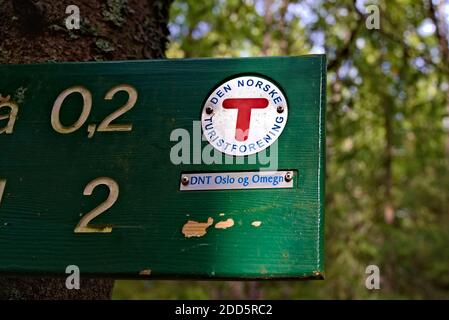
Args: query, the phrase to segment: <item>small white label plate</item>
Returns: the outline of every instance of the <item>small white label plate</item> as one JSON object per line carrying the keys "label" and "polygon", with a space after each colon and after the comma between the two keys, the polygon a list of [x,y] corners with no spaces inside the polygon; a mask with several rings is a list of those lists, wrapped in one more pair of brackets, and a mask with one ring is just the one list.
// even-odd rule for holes
{"label": "small white label plate", "polygon": [[[242,189],[257,189],[280,188],[293,188],[293,180],[295,175],[293,171],[253,171],[251,172],[231,172],[209,173],[185,173],[181,174],[180,191],[208,190]],[[285,179],[289,174],[292,179]]]}

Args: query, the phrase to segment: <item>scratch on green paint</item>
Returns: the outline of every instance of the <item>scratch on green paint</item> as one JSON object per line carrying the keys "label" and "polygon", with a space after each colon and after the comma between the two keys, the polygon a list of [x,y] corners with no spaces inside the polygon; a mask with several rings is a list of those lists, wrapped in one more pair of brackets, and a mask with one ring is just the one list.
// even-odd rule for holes
{"label": "scratch on green paint", "polygon": [[19,87],[14,93],[13,99],[16,103],[20,104],[24,101],[25,97],[25,94],[28,89],[28,88],[23,87]]}

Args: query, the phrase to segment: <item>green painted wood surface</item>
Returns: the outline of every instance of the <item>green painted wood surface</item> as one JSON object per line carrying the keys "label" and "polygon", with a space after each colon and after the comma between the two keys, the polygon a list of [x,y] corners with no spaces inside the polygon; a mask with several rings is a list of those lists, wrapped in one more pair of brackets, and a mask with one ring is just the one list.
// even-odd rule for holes
{"label": "green painted wood surface", "polygon": [[[7,181],[0,207],[0,273],[64,274],[67,265],[78,265],[82,274],[98,274],[117,277],[143,277],[142,271],[151,270],[151,278],[321,278],[324,271],[324,226],[325,118],[325,57],[320,54],[300,57],[177,60],[89,63],[61,63],[30,65],[0,65],[0,92],[3,96],[10,95],[20,108],[13,134],[0,134],[0,178]],[[192,131],[192,121],[199,120],[203,102],[213,88],[226,79],[241,74],[254,74],[269,78],[283,89],[289,104],[288,122],[278,142],[279,155],[278,170],[298,170],[294,189],[230,190],[179,192],[180,172],[259,170],[262,164],[225,165],[173,165],[170,160],[170,148],[176,143],[169,140],[172,129],[183,128]],[[54,131],[49,120],[55,98],[65,89],[75,85],[82,85],[91,91],[93,98],[92,110],[86,124],[74,133],[63,135]],[[81,216],[105,200],[108,188],[99,186],[90,197],[82,194],[88,182],[100,176],[112,177],[120,185],[120,195],[113,207],[92,221],[93,224],[109,224],[114,227],[111,233],[75,234],[74,229]],[[139,96],[135,107],[119,119],[117,123],[134,123],[132,132],[96,133],[92,139],[87,139],[87,124],[98,123],[125,101],[127,96],[121,93],[110,102],[103,99],[109,89],[123,82],[137,88]],[[236,222],[233,227],[223,230],[210,227],[204,237],[186,238],[180,230],[188,220],[206,222],[209,216],[218,221],[231,218]],[[65,101],[61,117],[63,123],[72,123],[81,112],[81,96],[74,94]],[[261,227],[251,226],[252,221],[262,221]]]}

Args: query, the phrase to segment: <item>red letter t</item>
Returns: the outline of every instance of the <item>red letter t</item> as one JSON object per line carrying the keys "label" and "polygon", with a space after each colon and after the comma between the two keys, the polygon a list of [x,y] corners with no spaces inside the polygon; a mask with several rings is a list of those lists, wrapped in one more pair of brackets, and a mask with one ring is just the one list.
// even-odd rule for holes
{"label": "red letter t", "polygon": [[238,109],[236,126],[235,139],[238,141],[246,141],[249,135],[249,130],[251,115],[251,109],[262,109],[268,107],[268,100],[264,98],[230,98],[224,100],[222,105],[226,109]]}

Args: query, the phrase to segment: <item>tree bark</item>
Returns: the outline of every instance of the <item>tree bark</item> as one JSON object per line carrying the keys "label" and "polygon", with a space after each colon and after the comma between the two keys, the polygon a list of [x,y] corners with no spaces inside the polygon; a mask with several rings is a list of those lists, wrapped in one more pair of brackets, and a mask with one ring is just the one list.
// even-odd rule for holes
{"label": "tree bark", "polygon": [[[0,0],[0,64],[12,63],[17,64],[62,61],[92,61],[141,59],[150,58],[164,58],[168,34],[167,22],[171,0],[80,0],[62,1],[40,0]],[[0,277],[0,299],[110,299],[114,283],[113,279],[88,279],[81,277],[80,290],[68,290],[65,286],[65,273],[59,277]],[[68,30],[64,20],[70,15],[65,13],[67,5],[77,5],[80,10],[81,25],[79,29]]]}

